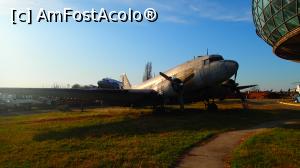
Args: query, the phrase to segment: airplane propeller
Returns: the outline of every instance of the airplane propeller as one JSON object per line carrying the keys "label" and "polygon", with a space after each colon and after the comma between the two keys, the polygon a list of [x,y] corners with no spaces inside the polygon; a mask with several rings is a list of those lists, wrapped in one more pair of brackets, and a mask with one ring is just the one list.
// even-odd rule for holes
{"label": "airplane propeller", "polygon": [[230,88],[233,92],[237,94],[240,99],[241,99],[242,103],[244,103],[246,99],[245,99],[244,95],[243,95],[238,87],[239,84],[234,81],[236,80],[230,79],[224,83],[223,86]]}
{"label": "airplane propeller", "polygon": [[183,95],[184,89],[184,85],[189,81],[196,75],[193,73],[187,77],[183,80],[179,79],[180,78],[171,77],[161,72],[160,71],[160,75],[166,79],[167,80],[171,82],[171,85],[173,89],[178,95],[178,100],[180,105],[180,109],[183,110],[184,110],[184,99]]}
{"label": "airplane propeller", "polygon": [[232,79],[230,79],[224,83],[223,82],[223,86],[228,87],[234,92],[236,93],[241,100],[244,106],[244,103],[246,103],[246,99],[244,95],[241,92],[241,90],[257,86],[258,85],[251,85],[243,86],[239,86],[239,83],[237,83],[236,84],[236,74],[234,79],[235,79],[235,80]]}

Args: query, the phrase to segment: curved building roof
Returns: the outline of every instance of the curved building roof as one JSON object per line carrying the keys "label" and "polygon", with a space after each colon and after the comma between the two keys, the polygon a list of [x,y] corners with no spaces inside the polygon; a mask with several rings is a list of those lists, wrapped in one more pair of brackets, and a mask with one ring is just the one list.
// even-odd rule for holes
{"label": "curved building roof", "polygon": [[256,27],[256,31],[259,36],[270,45],[273,46],[273,50],[275,54],[282,58],[294,61],[300,61],[300,0],[253,0],[252,10],[253,18]]}

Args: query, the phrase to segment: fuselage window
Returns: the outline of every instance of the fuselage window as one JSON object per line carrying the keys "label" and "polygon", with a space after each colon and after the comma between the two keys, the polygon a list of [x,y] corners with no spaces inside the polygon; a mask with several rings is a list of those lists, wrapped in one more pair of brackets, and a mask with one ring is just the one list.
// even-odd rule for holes
{"label": "fuselage window", "polygon": [[207,60],[204,60],[203,64],[206,65],[208,65],[210,61],[208,60],[210,59],[205,59]]}

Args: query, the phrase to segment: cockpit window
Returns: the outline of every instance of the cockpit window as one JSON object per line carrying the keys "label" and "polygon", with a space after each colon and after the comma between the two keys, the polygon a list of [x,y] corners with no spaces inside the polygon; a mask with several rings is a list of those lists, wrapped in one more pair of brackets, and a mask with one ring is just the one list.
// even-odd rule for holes
{"label": "cockpit window", "polygon": [[224,60],[222,56],[217,55],[213,55],[215,56],[212,56],[205,60],[203,62],[204,65],[207,65],[213,62],[218,61]]}
{"label": "cockpit window", "polygon": [[213,56],[215,57],[210,57],[209,59],[210,63],[213,62],[217,61],[224,60],[223,57],[219,56]]}

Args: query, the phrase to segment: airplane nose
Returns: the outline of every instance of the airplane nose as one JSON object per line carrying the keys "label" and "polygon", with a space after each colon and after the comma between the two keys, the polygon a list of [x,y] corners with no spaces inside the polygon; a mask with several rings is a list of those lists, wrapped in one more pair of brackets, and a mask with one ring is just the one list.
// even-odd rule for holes
{"label": "airplane nose", "polygon": [[237,73],[239,66],[239,65],[236,61],[230,60],[225,60],[224,63],[227,73],[229,76],[232,76]]}

